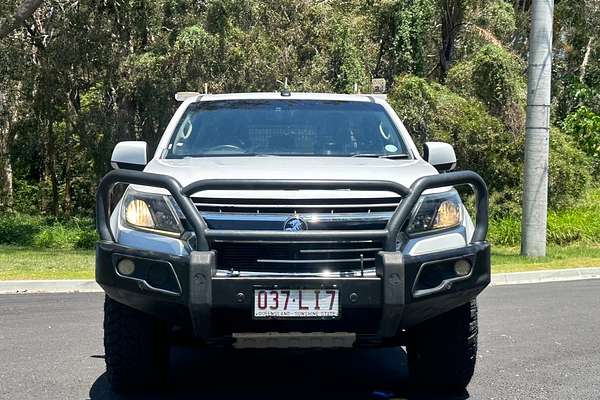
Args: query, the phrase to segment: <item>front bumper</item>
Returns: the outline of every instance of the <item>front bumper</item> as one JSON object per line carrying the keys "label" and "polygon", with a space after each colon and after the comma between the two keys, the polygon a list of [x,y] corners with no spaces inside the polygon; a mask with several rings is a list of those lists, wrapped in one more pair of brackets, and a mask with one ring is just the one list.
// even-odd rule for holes
{"label": "front bumper", "polygon": [[[202,180],[183,187],[172,177],[136,171],[116,170],[106,175],[100,184],[97,195],[97,228],[102,240],[97,244],[96,279],[110,297],[131,307],[169,321],[207,342],[214,338],[232,337],[233,333],[295,332],[354,333],[372,337],[376,340],[396,339],[403,330],[467,302],[483,290],[490,280],[490,249],[485,240],[488,224],[488,191],[483,179],[472,171],[463,171],[420,177],[408,188],[391,181],[291,180]],[[396,193],[403,198],[383,229],[279,231],[209,229],[191,199],[192,194],[206,190],[334,190],[387,191]],[[376,255],[376,274],[369,276],[335,277],[286,275],[268,276],[221,276],[216,273],[216,259],[212,244],[218,241],[255,241],[267,243],[317,241],[358,241],[375,239],[384,241],[384,250]],[[178,205],[193,233],[187,240],[193,250],[189,256],[176,256],[128,247],[117,243],[109,224],[111,188],[117,183],[138,184],[166,189]],[[456,249],[415,256],[408,256],[396,251],[398,238],[424,191],[435,188],[467,184],[475,191],[476,223],[469,245]],[[306,320],[253,320],[253,289],[265,287],[287,289],[338,288],[341,316],[336,319]],[[125,258],[135,265],[135,272],[125,276],[119,273],[117,266]],[[454,263],[459,260],[467,260],[470,267],[468,274],[459,277],[454,271]]]}
{"label": "front bumper", "polygon": [[[173,256],[130,248],[108,241],[102,241],[97,244],[96,279],[110,297],[131,307],[153,315],[187,329],[198,339],[206,340],[230,336],[234,333],[249,332],[352,332],[385,339],[397,337],[402,330],[463,304],[478,295],[490,282],[490,246],[485,242],[477,242],[461,248],[417,256],[405,256],[397,252],[379,252],[377,259],[377,272],[375,276],[352,277],[298,277],[293,275],[272,277],[228,277],[216,276],[215,253],[210,251],[193,251],[190,257]],[[338,288],[340,297],[340,317],[336,319],[304,320],[253,320],[253,290],[260,287],[292,289],[309,288]],[[132,278],[118,273],[116,266],[123,259],[131,259],[139,270]],[[470,263],[471,271],[465,276],[452,276],[451,269],[454,261],[464,259]]]}

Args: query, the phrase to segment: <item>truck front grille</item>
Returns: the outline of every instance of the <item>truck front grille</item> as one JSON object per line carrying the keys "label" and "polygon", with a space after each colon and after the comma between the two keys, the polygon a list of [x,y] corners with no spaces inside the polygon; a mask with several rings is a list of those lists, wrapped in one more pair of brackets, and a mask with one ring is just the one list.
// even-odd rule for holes
{"label": "truck front grille", "polygon": [[275,199],[253,198],[238,198],[234,199],[222,198],[191,197],[199,211],[204,212],[258,214],[280,213],[285,214],[308,214],[319,213],[326,214],[392,212],[396,209],[401,197],[362,198],[320,199]]}
{"label": "truck front grille", "polygon": [[[290,218],[299,218],[304,221],[308,230],[370,230],[383,229],[401,200],[398,196],[388,197],[293,199],[191,197],[210,229],[223,230],[285,230],[284,226]],[[347,272],[373,268],[377,252],[382,250],[383,246],[382,240],[338,241],[245,241],[213,240],[209,246],[217,252],[217,268],[227,270],[261,272]]]}
{"label": "truck front grille", "polygon": [[364,269],[373,268],[376,254],[382,249],[382,243],[377,241],[324,242],[238,242],[215,241],[212,245],[213,249],[217,251],[217,264],[219,269],[227,269],[247,271],[284,272],[298,272],[351,271],[361,269],[361,261]]}

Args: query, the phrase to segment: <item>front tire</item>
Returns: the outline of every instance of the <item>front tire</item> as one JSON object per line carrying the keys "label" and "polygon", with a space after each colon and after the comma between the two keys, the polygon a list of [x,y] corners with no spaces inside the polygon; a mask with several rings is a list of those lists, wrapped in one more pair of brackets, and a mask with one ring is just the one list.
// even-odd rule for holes
{"label": "front tire", "polygon": [[469,302],[450,311],[426,321],[408,330],[408,339],[407,348],[410,380],[419,386],[444,390],[461,391],[467,387],[473,375],[476,361],[477,343],[477,307],[476,300],[474,299]]}
{"label": "front tire", "polygon": [[168,375],[169,351],[168,328],[167,324],[141,312],[124,305],[105,295],[104,312],[104,337],[106,372],[108,380],[115,391],[126,391],[152,387],[165,380]]}

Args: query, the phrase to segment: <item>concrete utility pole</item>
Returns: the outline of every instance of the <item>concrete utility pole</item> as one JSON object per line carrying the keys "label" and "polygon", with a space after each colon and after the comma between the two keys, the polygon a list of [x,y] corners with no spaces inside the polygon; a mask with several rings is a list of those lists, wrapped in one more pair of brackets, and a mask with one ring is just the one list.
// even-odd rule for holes
{"label": "concrete utility pole", "polygon": [[523,200],[523,212],[521,246],[521,255],[528,256],[546,256],[546,250],[548,171],[549,135],[549,127],[551,88],[552,40],[553,15],[554,0],[533,0],[531,7],[531,25],[529,39],[528,78],[524,177]]}

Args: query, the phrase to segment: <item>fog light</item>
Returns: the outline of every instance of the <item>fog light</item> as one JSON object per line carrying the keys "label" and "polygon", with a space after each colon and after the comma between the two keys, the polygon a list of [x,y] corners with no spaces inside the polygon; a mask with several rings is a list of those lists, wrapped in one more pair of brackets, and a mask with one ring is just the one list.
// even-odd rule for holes
{"label": "fog light", "polygon": [[461,276],[465,276],[469,274],[471,270],[471,266],[469,262],[466,260],[463,259],[456,261],[454,265],[454,268],[456,275]]}
{"label": "fog light", "polygon": [[117,265],[117,269],[120,274],[128,276],[133,274],[135,270],[135,265],[133,261],[129,259],[122,259]]}

